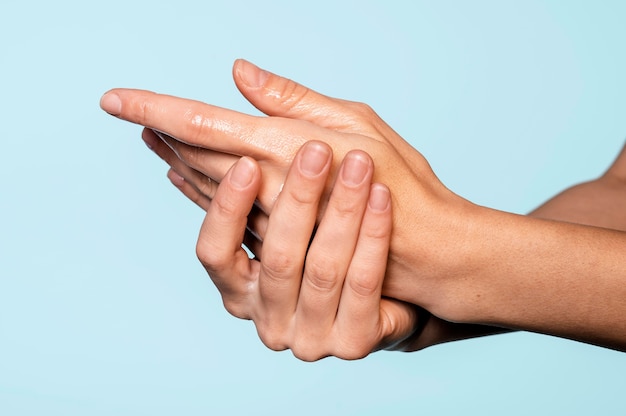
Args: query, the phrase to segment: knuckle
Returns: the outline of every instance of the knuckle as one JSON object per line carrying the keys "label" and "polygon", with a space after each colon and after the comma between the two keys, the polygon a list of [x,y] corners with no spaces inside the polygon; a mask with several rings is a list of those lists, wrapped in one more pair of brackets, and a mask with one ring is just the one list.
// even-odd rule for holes
{"label": "knuckle", "polygon": [[386,226],[370,226],[366,227],[363,227],[362,232],[363,236],[375,244],[384,244],[386,245],[389,239],[390,229]]}
{"label": "knuckle", "polygon": [[217,197],[213,199],[211,207],[211,214],[219,218],[226,218],[232,220],[237,218],[242,214],[238,211],[239,206],[233,198],[226,193],[223,193]]}
{"label": "knuckle", "polygon": [[281,78],[275,89],[276,93],[281,105],[286,112],[289,112],[296,109],[310,93],[310,89],[289,79]]}
{"label": "knuckle", "polygon": [[380,279],[375,275],[370,274],[365,272],[361,272],[351,277],[348,281],[348,285],[351,291],[359,296],[364,298],[371,297],[377,295],[379,284]]}
{"label": "knuckle", "polygon": [[257,331],[260,339],[263,344],[268,348],[274,351],[285,351],[288,347],[284,339],[282,334],[275,331],[266,329],[262,326],[257,325]]}
{"label": "knuckle", "polygon": [[287,195],[288,197],[288,208],[293,211],[298,212],[302,209],[304,209],[309,206],[316,204],[319,198],[318,193],[314,192],[307,187],[298,187],[298,189],[288,189]]}
{"label": "knuckle", "polygon": [[242,319],[249,319],[247,311],[240,302],[228,300],[224,298],[223,303],[224,307],[229,314],[237,318]]}
{"label": "knuckle", "polygon": [[357,198],[357,194],[350,189],[342,189],[342,194],[338,196],[333,196],[332,201],[331,199],[333,216],[337,218],[337,220],[347,220],[360,221],[363,214],[363,209],[361,208],[362,202]]}
{"label": "knuckle", "polygon": [[149,107],[148,103],[144,102],[146,101],[141,101],[137,106],[137,114],[141,124],[144,125],[148,124],[147,121],[147,113],[148,115],[147,107]]}
{"label": "knuckle", "polygon": [[323,353],[320,349],[314,346],[300,342],[294,345],[291,349],[293,355],[298,359],[302,361],[309,362],[314,362],[326,357],[328,354]]}
{"label": "knuckle", "polygon": [[262,267],[265,277],[278,282],[290,277],[295,274],[295,268],[293,256],[289,255],[281,250],[273,250],[271,256],[266,256],[262,263]]}
{"label": "knuckle", "polygon": [[361,102],[351,102],[350,105],[355,114],[364,119],[370,120],[374,117],[378,117],[377,113],[374,110],[371,106],[365,103]]}
{"label": "knuckle", "polygon": [[345,360],[357,360],[362,359],[366,357],[370,354],[371,350],[369,348],[357,347],[353,347],[350,349],[345,351],[338,355],[338,358]]}
{"label": "knuckle", "polygon": [[150,99],[144,97],[136,100],[132,100],[131,108],[132,114],[137,120],[139,124],[146,126],[152,126],[152,121],[151,119],[154,112],[154,103],[148,100]]}
{"label": "knuckle", "polygon": [[196,255],[201,264],[203,265],[211,277],[213,278],[215,273],[219,273],[219,271],[224,270],[230,263],[230,259],[223,252],[216,250],[205,238],[200,238],[196,246]]}
{"label": "knuckle", "polygon": [[336,289],[340,280],[338,272],[337,274],[338,267],[327,261],[321,263],[317,258],[306,262],[305,275],[306,280],[312,288],[319,292],[331,292]]}
{"label": "knuckle", "polygon": [[214,119],[211,115],[207,113],[207,109],[205,106],[198,104],[193,104],[185,113],[185,118],[188,122],[188,127],[185,132],[185,139],[193,143],[203,143],[211,134],[215,126],[213,121]]}
{"label": "knuckle", "polygon": [[216,184],[209,177],[201,176],[194,184],[197,189],[198,189],[199,193],[205,196],[211,200],[215,194],[215,189]]}
{"label": "knuckle", "polygon": [[344,339],[337,343],[338,345],[338,351],[336,355],[338,358],[346,360],[356,360],[364,358],[369,355],[372,351],[374,347],[369,341],[360,337],[349,339]]}

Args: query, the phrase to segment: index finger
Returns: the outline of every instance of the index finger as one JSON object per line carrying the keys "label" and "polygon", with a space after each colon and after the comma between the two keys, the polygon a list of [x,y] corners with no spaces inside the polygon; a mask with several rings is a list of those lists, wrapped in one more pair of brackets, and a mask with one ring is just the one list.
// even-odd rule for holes
{"label": "index finger", "polygon": [[200,146],[221,152],[258,158],[268,154],[261,142],[255,140],[255,134],[264,118],[253,116],[211,105],[202,102],[156,93],[150,91],[133,89],[113,89],[104,94],[100,102],[101,108],[110,114],[124,120],[163,132],[183,142],[196,146]]}

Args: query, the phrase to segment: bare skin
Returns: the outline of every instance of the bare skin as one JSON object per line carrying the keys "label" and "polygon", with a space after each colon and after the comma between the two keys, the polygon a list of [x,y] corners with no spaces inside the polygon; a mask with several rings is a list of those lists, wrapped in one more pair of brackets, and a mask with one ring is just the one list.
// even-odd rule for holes
{"label": "bare skin", "polygon": [[[621,153],[607,172],[597,179],[569,188],[548,201],[529,215],[556,220],[579,221],[586,224],[619,229],[626,226],[626,220],[617,214],[626,211],[626,177],[620,169],[626,162],[626,148]],[[426,311],[416,308],[413,315],[400,315],[414,318],[410,320],[395,319],[390,315],[400,335],[386,341],[393,344],[393,348],[405,351],[412,351],[445,342],[503,332],[506,329],[479,325],[451,323],[429,315]],[[180,166],[187,174],[187,180],[170,168],[168,175],[172,182],[185,195],[206,211],[212,200],[199,189],[204,189],[206,193],[213,188],[204,186],[207,180],[199,172],[187,169],[185,164]],[[156,153],[165,160],[175,163],[179,160],[167,145],[160,143],[157,137],[147,131],[143,135]],[[255,239],[251,239],[255,247],[260,252],[263,244]],[[249,212],[244,209],[239,215],[245,218]],[[406,326],[405,330],[401,329],[402,324]],[[399,304],[399,308],[408,306]]]}
{"label": "bare skin", "polygon": [[250,212],[261,184],[261,170],[254,160],[247,158],[240,159],[223,179],[210,205],[198,239],[197,253],[220,292],[227,310],[236,317],[253,320],[262,341],[270,348],[276,350],[291,349],[295,356],[306,361],[313,361],[331,355],[346,359],[362,358],[374,350],[393,347],[413,334],[419,318],[413,305],[381,297],[392,224],[390,192],[383,184],[371,184],[373,164],[368,155],[358,150],[348,153],[343,161],[324,214],[312,239],[320,198],[327,182],[332,155],[328,146],[320,142],[311,142],[304,145],[295,158],[270,217],[262,246],[267,255],[262,259],[249,259],[241,245]]}
{"label": "bare skin", "polygon": [[[537,210],[537,217],[563,219],[611,228],[615,230],[513,215],[477,206],[455,195],[440,183],[425,160],[366,106],[323,96],[292,82],[239,61],[234,70],[237,86],[250,101],[271,117],[252,117],[200,103],[136,90],[113,90],[102,99],[102,108],[119,117],[155,129],[186,165],[219,182],[240,155],[247,155],[258,161],[264,177],[258,195],[260,207],[266,215],[271,212],[282,181],[297,150],[309,137],[326,142],[334,153],[330,176],[335,177],[340,161],[351,149],[360,148],[370,154],[376,166],[375,181],[385,183],[391,190],[394,215],[389,258],[383,295],[423,307],[442,320],[472,324],[481,324],[546,333],[619,349],[626,349],[626,323],[620,318],[626,310],[626,244],[623,220],[622,156],[611,170],[596,182],[564,193]],[[588,208],[588,204],[572,205],[567,199],[578,201],[589,189],[617,199],[604,205],[614,209]],[[320,200],[328,201],[329,185]],[[605,212],[600,217],[591,218],[597,211]],[[185,177],[183,169],[173,168]]]}

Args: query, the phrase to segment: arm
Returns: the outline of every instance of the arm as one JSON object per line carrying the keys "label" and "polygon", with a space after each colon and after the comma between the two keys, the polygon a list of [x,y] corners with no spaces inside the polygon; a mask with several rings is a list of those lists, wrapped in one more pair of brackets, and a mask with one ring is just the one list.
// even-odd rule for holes
{"label": "arm", "polygon": [[597,179],[574,186],[557,195],[529,214],[534,217],[557,220],[618,230],[626,231],[626,145],[607,171]]}
{"label": "arm", "polygon": [[[569,188],[550,199],[528,215],[532,217],[576,223],[619,230],[626,230],[626,147],[624,147],[614,162],[606,172],[598,178]],[[420,336],[415,338],[415,347],[435,345],[441,343],[508,331],[503,328],[492,327],[487,325],[470,325],[453,323],[434,318],[429,320]],[[190,190],[190,195],[194,193]]]}
{"label": "arm", "polygon": [[[264,183],[259,195],[260,205],[265,212],[270,212],[286,169],[296,150],[308,136],[318,138],[331,145],[337,160],[354,147],[370,152],[378,168],[376,180],[389,184],[393,195],[394,223],[384,294],[424,307],[441,318],[459,322],[480,323],[538,331],[624,349],[626,334],[617,317],[623,312],[623,259],[624,235],[618,232],[522,217],[476,206],[453,194],[438,181],[425,160],[367,107],[322,96],[292,82],[239,62],[235,68],[235,78],[239,88],[253,104],[272,117],[266,118],[252,117],[200,103],[139,91],[117,90],[103,98],[103,108],[123,118],[169,134],[161,136],[186,164],[219,181],[223,176],[222,166],[231,166],[234,155],[247,154],[258,160],[264,171]],[[207,153],[200,152],[200,148],[212,149]],[[558,292],[558,303],[552,300]]]}
{"label": "arm", "polygon": [[[626,222],[623,215],[626,211],[626,174],[622,167],[626,162],[626,149],[623,149],[613,164],[604,175],[594,180],[570,188],[555,196],[529,215],[548,219],[574,221],[590,225],[619,229],[626,227]],[[414,350],[445,342],[504,332],[506,329],[488,326],[452,323],[431,316],[423,325],[423,330],[405,341],[404,350]],[[171,170],[169,175],[173,182],[184,194],[206,210],[210,200],[206,195],[211,195],[212,191],[204,186],[206,177],[182,164],[170,148],[146,131],[144,135],[158,155],[168,162],[185,172],[185,179]],[[422,316],[426,318],[426,312],[422,311]]]}

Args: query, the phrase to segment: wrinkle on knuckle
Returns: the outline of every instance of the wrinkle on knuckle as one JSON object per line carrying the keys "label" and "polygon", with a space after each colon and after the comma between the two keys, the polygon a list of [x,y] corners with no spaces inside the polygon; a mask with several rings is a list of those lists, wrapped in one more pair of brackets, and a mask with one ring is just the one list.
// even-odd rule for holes
{"label": "wrinkle on knuckle", "polygon": [[361,231],[364,237],[376,244],[387,244],[389,237],[390,231],[388,227],[384,226],[375,227],[374,225],[369,227],[364,227]]}
{"label": "wrinkle on knuckle", "polygon": [[294,260],[293,256],[288,254],[281,250],[273,250],[271,256],[265,256],[262,266],[265,277],[274,283],[280,283],[286,279],[288,279],[294,275],[296,267],[294,264]]}
{"label": "wrinkle on knuckle", "polygon": [[200,144],[207,140],[211,135],[215,127],[215,121],[207,112],[206,108],[202,107],[197,104],[195,104],[186,111],[184,117],[187,122],[187,128],[185,131],[185,139],[193,143]]}
{"label": "wrinkle on knuckle", "polygon": [[318,260],[310,260],[306,262],[305,276],[306,280],[311,287],[317,291],[322,293],[331,292],[336,289],[340,281],[340,277],[337,272],[337,267],[333,267],[333,265],[327,262],[322,263]]}
{"label": "wrinkle on knuckle", "polygon": [[276,93],[282,107],[288,113],[296,110],[312,91],[310,89],[289,79],[283,79],[276,89]]}
{"label": "wrinkle on knuckle", "polygon": [[197,189],[199,193],[210,199],[212,199],[214,195],[214,181],[209,178],[210,177],[200,176],[197,181],[194,182],[194,185]]}
{"label": "wrinkle on knuckle", "polygon": [[291,210],[297,211],[306,207],[311,206],[317,204],[319,197],[318,193],[312,191],[306,187],[299,187],[298,189],[294,189],[288,188],[288,195],[289,199],[292,203],[289,206]]}
{"label": "wrinkle on knuckle", "polygon": [[355,194],[349,190],[345,190],[344,194],[335,199],[333,206],[333,215],[337,217],[338,220],[353,219],[354,217],[354,221],[360,221],[363,214],[363,210],[359,208],[361,202],[357,198]]}
{"label": "wrinkle on knuckle", "polygon": [[220,197],[214,198],[212,201],[211,210],[211,214],[214,214],[217,218],[227,219],[230,221],[238,219],[241,214],[239,211],[238,206],[236,202],[232,197],[227,194],[221,194]]}
{"label": "wrinkle on knuckle", "polygon": [[135,103],[134,107],[135,107],[134,113],[135,113],[140,125],[149,126],[153,124],[149,122],[150,117],[148,116],[152,114],[153,107],[152,103],[144,100],[139,100],[141,101]]}
{"label": "wrinkle on knuckle", "polygon": [[378,294],[379,279],[375,276],[367,274],[368,273],[361,272],[349,279],[348,280],[348,284],[351,291],[361,297],[366,298],[374,296]]}
{"label": "wrinkle on knuckle", "polygon": [[200,239],[196,245],[196,255],[201,264],[205,267],[210,275],[224,269],[228,263],[225,255],[219,253],[215,250],[213,248],[205,239]]}
{"label": "wrinkle on knuckle", "polygon": [[225,248],[219,245],[219,242],[213,241],[210,236],[201,236],[196,245],[196,255],[198,259],[212,279],[218,278],[226,272],[230,274],[236,273],[238,272],[232,269],[232,268],[236,261],[238,253]]}

